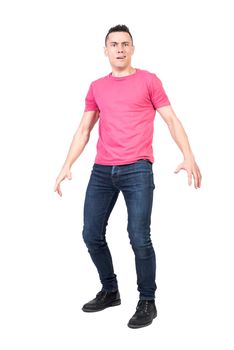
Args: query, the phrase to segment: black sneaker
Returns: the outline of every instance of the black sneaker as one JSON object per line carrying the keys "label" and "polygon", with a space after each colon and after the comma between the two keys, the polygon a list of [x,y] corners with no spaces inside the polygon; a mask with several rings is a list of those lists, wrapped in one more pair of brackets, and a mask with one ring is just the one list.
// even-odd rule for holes
{"label": "black sneaker", "polygon": [[135,314],[134,314],[130,320],[129,319],[128,326],[131,328],[139,328],[150,325],[155,317],[157,316],[157,311],[154,300],[139,300],[137,305]]}
{"label": "black sneaker", "polygon": [[120,295],[118,290],[117,290],[113,292],[108,292],[101,290],[96,296],[94,299],[83,305],[82,310],[85,312],[94,312],[103,310],[108,307],[120,305],[121,303]]}

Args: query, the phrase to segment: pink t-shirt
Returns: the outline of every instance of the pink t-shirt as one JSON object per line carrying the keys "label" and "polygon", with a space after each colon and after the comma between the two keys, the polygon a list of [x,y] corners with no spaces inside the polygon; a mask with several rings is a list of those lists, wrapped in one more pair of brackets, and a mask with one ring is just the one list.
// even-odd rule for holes
{"label": "pink t-shirt", "polygon": [[171,104],[165,92],[161,81],[155,74],[148,71],[137,68],[135,73],[121,77],[115,77],[111,73],[94,81],[90,84],[88,92],[85,99],[85,107],[84,111],[99,110],[99,136],[97,144],[97,151],[94,163],[105,165],[116,165],[129,164],[141,159],[147,159],[154,164],[154,158],[152,144],[153,139],[154,121],[156,109]]}

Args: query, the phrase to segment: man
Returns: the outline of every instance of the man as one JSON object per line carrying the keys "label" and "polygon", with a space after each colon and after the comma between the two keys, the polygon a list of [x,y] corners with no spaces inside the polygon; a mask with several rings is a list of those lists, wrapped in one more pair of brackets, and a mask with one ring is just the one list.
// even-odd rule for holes
{"label": "man", "polygon": [[109,29],[105,39],[104,53],[108,58],[112,69],[111,73],[94,81],[90,85],[85,101],[85,110],[79,126],[73,138],[66,160],[56,181],[54,190],[61,196],[60,182],[66,178],[71,179],[71,166],[81,153],[89,139],[91,131],[99,118],[99,137],[97,145],[97,153],[87,188],[84,206],[83,238],[91,258],[97,269],[102,284],[102,288],[95,298],[84,305],[82,309],[85,312],[101,311],[108,307],[119,305],[121,302],[117,279],[113,269],[112,258],[105,237],[109,217],[121,190],[126,203],[128,214],[128,224],[127,228],[131,245],[135,256],[135,261],[139,299],[135,312],[127,325],[132,328],[139,328],[149,325],[157,315],[157,311],[155,303],[155,292],[157,287],[155,281],[156,261],[150,233],[151,214],[154,188],[153,165],[154,160],[152,145],[154,116],[157,110],[168,126],[171,134],[184,156],[184,160],[174,172],[178,173],[182,168],[188,172],[188,184],[192,184],[193,177],[196,190],[201,186],[201,174],[194,157],[186,134],[181,123],[175,115],[160,79],[153,73],[131,66],[131,59],[134,52],[134,48],[132,36],[127,26],[123,25],[118,25]]}

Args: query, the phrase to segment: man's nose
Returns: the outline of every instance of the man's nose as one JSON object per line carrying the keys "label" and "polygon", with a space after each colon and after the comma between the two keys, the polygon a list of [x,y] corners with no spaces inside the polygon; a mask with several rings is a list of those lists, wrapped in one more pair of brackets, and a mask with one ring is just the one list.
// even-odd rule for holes
{"label": "man's nose", "polygon": [[123,52],[123,47],[118,47],[118,52]]}

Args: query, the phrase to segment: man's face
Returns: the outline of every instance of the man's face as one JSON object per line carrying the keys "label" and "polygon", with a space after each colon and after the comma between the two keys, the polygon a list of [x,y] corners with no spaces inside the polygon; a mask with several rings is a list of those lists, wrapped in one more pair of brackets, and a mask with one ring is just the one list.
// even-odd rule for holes
{"label": "man's face", "polygon": [[134,51],[134,45],[133,47],[132,42],[131,38],[129,34],[125,32],[111,32],[108,37],[106,46],[104,48],[105,55],[108,56],[110,63],[113,68],[117,68],[123,69],[127,67],[131,64],[131,56],[133,55]]}

